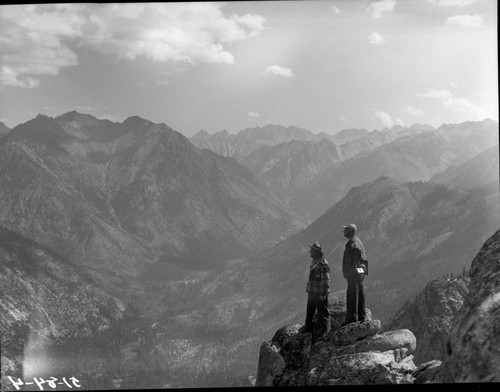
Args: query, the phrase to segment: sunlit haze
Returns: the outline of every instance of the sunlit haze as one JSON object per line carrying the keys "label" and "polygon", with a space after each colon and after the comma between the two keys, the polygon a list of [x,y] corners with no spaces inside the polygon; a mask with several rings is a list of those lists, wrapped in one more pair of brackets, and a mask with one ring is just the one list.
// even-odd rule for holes
{"label": "sunlit haze", "polygon": [[56,116],[72,110],[119,122],[132,115],[165,124],[189,137],[202,129],[212,133],[226,129],[231,133],[268,123],[301,127],[311,131],[333,133],[348,128],[380,129],[396,125],[456,123],[469,120],[498,119],[497,0],[436,0],[326,1],[262,1],[214,2],[0,5],[0,120],[11,128],[40,114]]}

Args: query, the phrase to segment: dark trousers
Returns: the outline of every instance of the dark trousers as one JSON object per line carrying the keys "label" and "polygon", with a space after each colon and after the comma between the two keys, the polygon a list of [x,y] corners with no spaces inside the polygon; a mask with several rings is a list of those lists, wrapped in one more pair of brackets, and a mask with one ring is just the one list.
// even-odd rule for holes
{"label": "dark trousers", "polygon": [[346,302],[347,309],[346,316],[346,322],[351,322],[364,321],[366,315],[365,298],[364,287],[363,283],[364,275],[356,275],[351,277],[346,278],[348,283],[347,287]]}
{"label": "dark trousers", "polygon": [[317,311],[317,324],[318,330],[323,332],[327,331],[328,327],[329,319],[328,300],[328,296],[323,300],[319,300],[320,295],[308,293],[308,295],[306,316],[305,325],[307,329],[313,329],[313,318],[316,311]]}

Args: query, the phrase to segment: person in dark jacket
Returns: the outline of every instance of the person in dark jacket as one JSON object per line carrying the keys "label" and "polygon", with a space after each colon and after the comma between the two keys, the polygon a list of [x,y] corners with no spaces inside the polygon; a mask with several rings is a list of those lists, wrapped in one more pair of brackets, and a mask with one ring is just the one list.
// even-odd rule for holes
{"label": "person in dark jacket", "polygon": [[310,248],[310,255],[312,259],[309,274],[306,290],[308,294],[306,317],[305,324],[298,330],[301,333],[313,332],[313,316],[317,311],[318,315],[317,325],[318,327],[316,333],[322,334],[328,330],[329,321],[328,298],[329,291],[330,269],[328,263],[323,254],[322,243],[316,242],[312,245],[308,245]]}
{"label": "person in dark jacket", "polygon": [[364,278],[368,273],[368,261],[366,252],[363,244],[356,234],[357,228],[355,224],[350,224],[343,227],[343,234],[348,240],[346,244],[343,257],[342,268],[343,275],[347,281],[346,306],[347,306],[346,319],[342,326],[351,323],[364,321],[366,317],[365,296],[363,282]]}

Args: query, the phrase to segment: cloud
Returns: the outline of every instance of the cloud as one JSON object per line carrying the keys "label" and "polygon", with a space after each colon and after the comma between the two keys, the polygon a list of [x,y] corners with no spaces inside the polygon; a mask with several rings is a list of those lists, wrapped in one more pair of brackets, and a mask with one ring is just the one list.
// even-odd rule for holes
{"label": "cloud", "polygon": [[481,120],[489,116],[488,112],[477,105],[470,101],[465,98],[458,98],[453,95],[450,91],[446,90],[438,90],[432,89],[424,93],[417,93],[415,97],[429,99],[439,102],[441,105],[443,107],[454,112],[461,113],[466,115],[471,116],[475,119]]}
{"label": "cloud", "polygon": [[379,32],[375,32],[371,34],[370,35],[368,38],[370,44],[379,45],[386,41],[387,40],[378,33]]}
{"label": "cloud", "polygon": [[200,2],[186,3],[120,3],[98,4],[36,4],[2,6],[0,14],[0,84],[28,88],[39,86],[39,77],[43,75],[57,75],[63,68],[79,65],[77,49],[84,46],[121,59],[133,60],[141,56],[150,60],[180,62],[194,64],[202,62],[215,63],[234,63],[234,55],[224,47],[235,41],[247,39],[260,33],[264,28],[265,19],[261,16],[252,14],[225,16],[223,12],[224,3]]}
{"label": "cloud", "polygon": [[249,112],[248,111],[247,116],[252,117],[259,117],[259,113],[255,112]]}
{"label": "cloud", "polygon": [[383,13],[386,12],[392,12],[396,4],[396,0],[384,0],[376,2],[369,3],[371,4],[367,7],[367,11],[371,14],[372,18],[381,18]]}
{"label": "cloud", "polygon": [[78,65],[77,55],[68,46],[66,42],[71,39],[82,37],[85,19],[77,13],[83,8],[78,5],[71,6],[62,4],[54,5],[4,5],[0,13],[0,83],[6,85],[27,88],[33,88],[39,86],[39,79],[34,76],[47,75],[57,75],[62,68]]}
{"label": "cloud", "polygon": [[193,64],[202,62],[215,63],[234,63],[234,56],[224,48],[223,44],[245,39],[256,35],[263,30],[265,19],[259,15],[248,14],[240,16],[225,17],[222,11],[223,3],[194,2],[190,3],[108,4],[102,6],[98,13],[94,14],[91,21],[95,29],[86,39],[86,44],[101,51],[132,60],[140,56],[157,61],[181,61]]}
{"label": "cloud", "polygon": [[483,2],[483,0],[427,0],[427,1],[435,6],[440,7],[461,7],[461,8],[470,6],[471,5],[481,2]]}
{"label": "cloud", "polygon": [[337,14],[337,15],[342,13],[343,11],[336,6],[331,6],[332,11],[336,14]]}
{"label": "cloud", "polygon": [[410,106],[409,105],[407,109],[410,114],[416,117],[420,117],[424,115],[424,113],[422,109],[418,108],[414,108]]}
{"label": "cloud", "polygon": [[375,109],[375,116],[382,121],[383,125],[387,128],[391,128],[396,125],[400,125],[404,126],[405,125],[404,121],[398,118],[397,117],[394,121],[390,115],[384,112],[377,109]]}
{"label": "cloud", "polygon": [[479,15],[454,15],[456,16],[448,17],[445,24],[453,26],[470,27],[479,27],[483,25],[484,20],[483,16]]}
{"label": "cloud", "polygon": [[270,74],[278,76],[287,77],[293,77],[293,74],[291,69],[289,68],[285,68],[281,66],[277,65],[273,65],[268,67],[267,67],[265,71]]}

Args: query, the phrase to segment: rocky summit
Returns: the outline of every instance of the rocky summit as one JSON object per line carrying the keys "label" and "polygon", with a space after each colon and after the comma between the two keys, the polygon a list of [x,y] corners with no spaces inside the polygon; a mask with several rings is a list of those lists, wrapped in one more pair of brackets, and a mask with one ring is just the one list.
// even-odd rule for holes
{"label": "rocky summit", "polygon": [[363,384],[405,384],[414,382],[413,372],[418,369],[413,360],[413,353],[416,347],[416,338],[410,330],[404,329],[381,332],[381,320],[373,320],[368,309],[366,321],[341,326],[346,311],[344,302],[336,301],[330,308],[331,329],[321,336],[312,333],[299,333],[300,324],[281,327],[271,340],[262,344],[260,350],[256,386],[313,386]]}
{"label": "rocky summit", "polygon": [[[281,327],[269,342],[264,342],[260,348],[256,386],[302,386],[396,384],[448,383],[498,383],[500,379],[500,270],[500,229],[485,242],[472,262],[469,274],[453,279],[440,278],[430,283],[417,297],[416,301],[403,307],[386,330],[382,330],[380,321],[372,319],[371,311],[367,310],[366,321],[340,326],[345,317],[345,303],[337,300],[330,308],[331,329],[321,336],[309,333],[299,333],[300,324]],[[425,350],[420,352],[420,360],[416,357],[417,339],[412,330],[421,338]],[[433,353],[442,358],[429,359],[429,355]],[[441,355],[442,343],[446,348],[446,355]],[[441,302],[446,296],[449,300],[446,306]],[[429,347],[431,343],[437,346],[433,352]],[[406,324],[408,328],[392,329]],[[435,296],[434,305],[428,296]],[[443,313],[441,319],[437,315],[438,311]]]}

